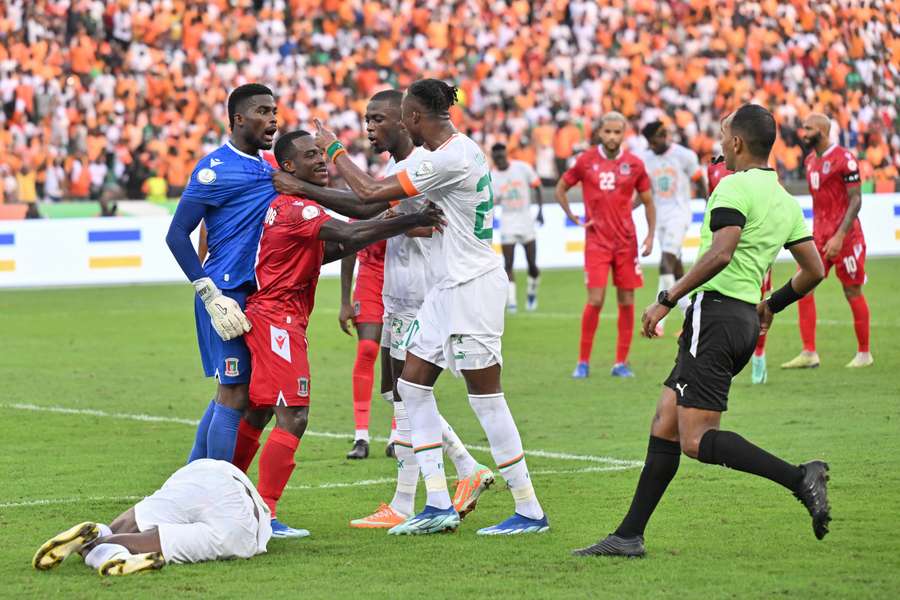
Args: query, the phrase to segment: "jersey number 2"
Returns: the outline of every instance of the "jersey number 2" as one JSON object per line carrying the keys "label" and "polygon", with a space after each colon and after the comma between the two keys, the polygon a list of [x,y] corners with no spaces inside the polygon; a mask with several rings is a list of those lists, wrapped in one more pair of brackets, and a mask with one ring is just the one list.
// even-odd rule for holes
{"label": "jersey number 2", "polygon": [[477,181],[476,192],[480,192],[487,188],[488,192],[488,199],[476,206],[475,215],[474,234],[478,239],[487,240],[493,240],[492,218],[489,226],[485,228],[485,221],[488,214],[493,210],[494,204],[494,196],[489,172]]}

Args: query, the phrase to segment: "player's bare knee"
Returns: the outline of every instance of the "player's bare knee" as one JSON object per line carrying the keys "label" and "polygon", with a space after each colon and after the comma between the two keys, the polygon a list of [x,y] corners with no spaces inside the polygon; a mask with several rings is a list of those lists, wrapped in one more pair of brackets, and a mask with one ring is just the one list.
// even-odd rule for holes
{"label": "player's bare knee", "polygon": [[700,440],[703,436],[693,433],[690,435],[681,437],[680,442],[682,453],[693,459],[697,459],[699,455]]}
{"label": "player's bare knee", "polygon": [[843,286],[843,292],[847,300],[850,300],[854,298],[862,295],[862,286]]}
{"label": "player's bare knee", "polygon": [[617,289],[617,301],[620,306],[629,306],[634,304],[634,290]]}
{"label": "player's bare knee", "polygon": [[249,425],[256,429],[260,430],[264,429],[271,419],[273,415],[273,410],[270,408],[257,409],[249,408],[244,413],[243,418]]}
{"label": "player's bare knee", "polygon": [[278,428],[287,431],[298,438],[302,437],[308,425],[308,416],[309,412],[308,407],[278,407],[275,412],[276,416],[276,423]]}
{"label": "player's bare knee", "polygon": [[134,508],[132,507],[118,516],[116,519],[111,522],[109,526],[113,533],[134,533],[139,531],[135,516]]}
{"label": "player's bare knee", "polygon": [[249,384],[245,383],[231,384],[224,384],[220,383],[218,387],[217,398],[217,403],[223,406],[237,410],[245,410],[249,404]]}

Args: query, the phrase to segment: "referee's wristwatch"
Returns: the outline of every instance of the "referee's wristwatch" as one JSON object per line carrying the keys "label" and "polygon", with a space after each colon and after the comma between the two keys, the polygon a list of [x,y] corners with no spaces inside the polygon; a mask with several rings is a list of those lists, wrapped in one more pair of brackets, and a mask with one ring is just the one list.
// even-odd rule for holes
{"label": "referee's wristwatch", "polygon": [[677,302],[673,302],[669,297],[667,290],[663,290],[659,292],[657,298],[657,302],[662,305],[670,309],[677,307]]}

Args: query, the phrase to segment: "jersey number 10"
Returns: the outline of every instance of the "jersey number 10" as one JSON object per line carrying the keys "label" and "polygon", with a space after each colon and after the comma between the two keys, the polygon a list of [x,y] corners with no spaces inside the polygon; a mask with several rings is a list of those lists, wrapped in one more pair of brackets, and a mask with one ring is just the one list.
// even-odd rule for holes
{"label": "jersey number 10", "polygon": [[488,191],[488,199],[476,206],[475,215],[474,233],[477,238],[483,240],[492,240],[493,236],[493,232],[492,225],[493,221],[492,216],[487,227],[485,227],[485,221],[489,213],[493,210],[494,204],[494,196],[491,183],[490,174],[488,173],[478,180],[476,187],[476,192],[482,192],[486,187]]}

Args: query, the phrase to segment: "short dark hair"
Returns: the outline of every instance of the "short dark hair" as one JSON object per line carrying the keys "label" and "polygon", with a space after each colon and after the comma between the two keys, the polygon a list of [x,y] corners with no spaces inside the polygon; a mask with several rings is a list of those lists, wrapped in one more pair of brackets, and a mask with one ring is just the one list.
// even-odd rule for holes
{"label": "short dark hair", "polygon": [[655,120],[647,124],[642,128],[641,133],[644,137],[648,140],[657,134],[659,130],[663,127],[663,123],[659,120]]}
{"label": "short dark hair", "polygon": [[494,144],[491,148],[491,152],[493,153],[501,151],[506,151],[508,147],[504,144],[499,142]]}
{"label": "short dark hair", "polygon": [[746,104],[738,108],[731,120],[730,126],[732,135],[741,137],[752,155],[759,158],[768,158],[775,141],[777,132],[776,122],[772,113],[763,107],[755,104]]}
{"label": "short dark hair", "polygon": [[420,102],[431,114],[440,115],[448,113],[450,107],[457,102],[457,88],[437,79],[430,78],[416,81],[412,84],[408,90],[409,94],[417,98]]}
{"label": "short dark hair", "polygon": [[233,128],[235,114],[243,109],[245,101],[251,97],[259,95],[269,95],[274,97],[272,90],[264,85],[256,83],[243,84],[237,88],[229,95],[227,103],[227,110],[229,122],[229,127]]}
{"label": "short dark hair", "polygon": [[295,130],[280,136],[277,141],[274,147],[274,154],[278,164],[283,167],[283,163],[290,158],[290,153],[294,140],[302,137],[311,135],[310,133],[304,130]]}
{"label": "short dark hair", "polygon": [[383,102],[398,106],[400,105],[403,97],[403,92],[393,89],[386,89],[376,93],[371,97],[370,102],[380,101]]}

